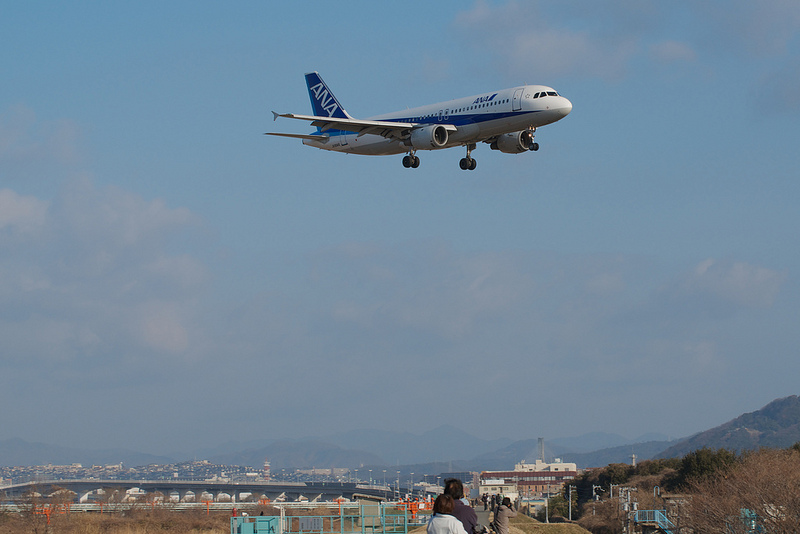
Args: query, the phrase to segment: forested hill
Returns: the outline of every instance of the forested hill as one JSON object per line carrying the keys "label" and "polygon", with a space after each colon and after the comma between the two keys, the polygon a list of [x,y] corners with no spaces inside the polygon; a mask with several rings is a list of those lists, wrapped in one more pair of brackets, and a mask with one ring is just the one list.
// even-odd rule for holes
{"label": "forested hill", "polygon": [[762,447],[787,448],[800,441],[800,397],[795,395],[775,400],[759,410],[744,414],[722,425],[700,433],[679,442],[657,455],[662,458],[681,457],[692,451],[705,447],[717,449],[724,448],[734,451],[751,450]]}

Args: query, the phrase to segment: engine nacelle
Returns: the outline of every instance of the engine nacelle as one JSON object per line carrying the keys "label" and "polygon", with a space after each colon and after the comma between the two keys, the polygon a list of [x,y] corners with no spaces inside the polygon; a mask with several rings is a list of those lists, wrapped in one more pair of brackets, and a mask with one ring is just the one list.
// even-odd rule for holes
{"label": "engine nacelle", "polygon": [[530,130],[521,130],[523,131],[514,132],[501,135],[490,145],[491,149],[498,150],[504,153],[521,153],[529,150],[533,144],[534,136]]}
{"label": "engine nacelle", "polygon": [[429,125],[424,127],[412,130],[410,137],[410,143],[412,147],[416,149],[427,150],[443,148],[447,144],[449,137],[448,130],[442,125]]}

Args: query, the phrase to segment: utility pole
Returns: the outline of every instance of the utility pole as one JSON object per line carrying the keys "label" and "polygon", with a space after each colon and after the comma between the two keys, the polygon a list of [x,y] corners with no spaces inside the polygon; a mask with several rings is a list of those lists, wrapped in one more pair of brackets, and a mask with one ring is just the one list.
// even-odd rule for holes
{"label": "utility pole", "polygon": [[568,485],[568,493],[569,503],[568,507],[569,513],[569,520],[572,521],[572,491],[574,486],[570,485],[569,487]]}
{"label": "utility pole", "polygon": [[592,515],[595,515],[595,503],[599,500],[599,496],[597,493],[598,489],[602,490],[602,486],[596,485],[592,485]]}
{"label": "utility pole", "polygon": [[[638,508],[638,502],[632,497],[632,491],[637,491],[637,488],[629,487],[620,487],[620,502],[624,515],[625,519],[623,531],[630,534],[633,528],[633,518]],[[623,494],[624,496],[625,502],[623,502]]]}
{"label": "utility pole", "polygon": [[549,523],[549,492],[548,494],[545,498],[545,503],[546,521],[544,522]]}

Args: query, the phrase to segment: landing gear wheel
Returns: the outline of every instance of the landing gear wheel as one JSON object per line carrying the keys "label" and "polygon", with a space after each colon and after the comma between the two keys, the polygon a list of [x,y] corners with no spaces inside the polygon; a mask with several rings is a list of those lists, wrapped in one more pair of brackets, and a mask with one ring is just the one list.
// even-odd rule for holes
{"label": "landing gear wheel", "polygon": [[538,151],[539,147],[539,143],[535,142],[531,144],[530,149],[532,151]]}
{"label": "landing gear wheel", "polygon": [[476,160],[472,158],[465,157],[460,160],[459,165],[462,170],[473,170],[476,168],[477,164]]}
{"label": "landing gear wheel", "polygon": [[477,167],[477,162],[471,157],[471,153],[476,147],[476,143],[471,143],[466,145],[466,157],[460,160],[459,165],[462,170],[473,170]]}
{"label": "landing gear wheel", "polygon": [[412,154],[408,154],[403,157],[402,163],[405,168],[418,168],[420,164],[420,158]]}

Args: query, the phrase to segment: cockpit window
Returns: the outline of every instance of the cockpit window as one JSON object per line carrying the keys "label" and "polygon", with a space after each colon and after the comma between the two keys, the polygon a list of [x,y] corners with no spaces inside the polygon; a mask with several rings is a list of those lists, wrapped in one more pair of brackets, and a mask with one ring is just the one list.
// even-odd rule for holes
{"label": "cockpit window", "polygon": [[557,92],[553,91],[548,91],[546,94],[549,96],[558,96]]}

